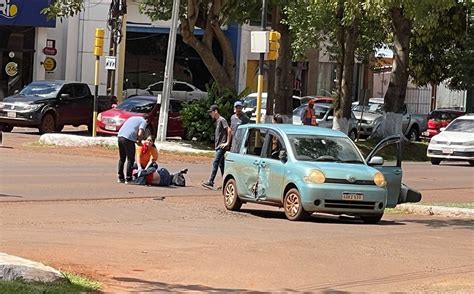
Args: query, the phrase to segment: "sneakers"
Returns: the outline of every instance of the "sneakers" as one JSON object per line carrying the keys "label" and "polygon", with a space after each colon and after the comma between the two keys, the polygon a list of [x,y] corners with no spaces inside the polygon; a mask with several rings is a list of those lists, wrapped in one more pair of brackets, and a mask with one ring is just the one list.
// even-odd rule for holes
{"label": "sneakers", "polygon": [[117,179],[117,183],[126,183],[125,179],[119,179],[121,178]]}
{"label": "sneakers", "polygon": [[213,189],[213,183],[209,182],[205,182],[201,184],[203,185],[202,186],[209,189]]}

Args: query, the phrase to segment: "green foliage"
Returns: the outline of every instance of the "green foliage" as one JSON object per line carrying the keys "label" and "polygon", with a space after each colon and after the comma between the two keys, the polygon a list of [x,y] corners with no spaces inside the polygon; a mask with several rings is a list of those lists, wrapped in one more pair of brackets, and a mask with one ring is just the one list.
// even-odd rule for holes
{"label": "green foliage", "polygon": [[210,106],[214,104],[218,105],[220,114],[229,122],[230,118],[233,113],[233,105],[235,101],[240,100],[249,94],[249,89],[244,90],[243,92],[236,96],[230,89],[219,90],[218,84],[214,82],[211,86],[207,86],[208,97],[205,99],[195,100],[184,105],[181,114],[184,126],[187,131],[187,136],[190,138],[196,137],[198,141],[208,142],[212,141],[215,129],[214,122],[208,113]]}
{"label": "green foliage", "polygon": [[81,11],[84,7],[84,0],[55,0],[51,2],[50,6],[42,10],[42,13],[47,15],[48,18],[51,19],[59,18],[61,20],[64,18],[71,17],[75,15]]}

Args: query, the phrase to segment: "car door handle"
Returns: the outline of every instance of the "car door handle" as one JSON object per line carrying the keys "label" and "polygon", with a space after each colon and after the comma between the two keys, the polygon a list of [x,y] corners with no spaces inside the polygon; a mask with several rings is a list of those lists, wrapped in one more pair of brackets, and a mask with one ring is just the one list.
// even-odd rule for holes
{"label": "car door handle", "polygon": [[266,162],[261,162],[260,167],[264,168],[268,167],[267,166]]}
{"label": "car door handle", "polygon": [[402,173],[402,171],[400,170],[395,170],[394,173],[396,175],[401,175]]}
{"label": "car door handle", "polygon": [[259,161],[257,160],[253,162],[253,165],[258,166],[259,165]]}

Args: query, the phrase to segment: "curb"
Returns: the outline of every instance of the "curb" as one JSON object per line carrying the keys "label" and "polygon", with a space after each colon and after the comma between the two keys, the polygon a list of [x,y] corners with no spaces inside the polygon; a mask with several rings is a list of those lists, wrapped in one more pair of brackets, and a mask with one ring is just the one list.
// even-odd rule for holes
{"label": "curb", "polygon": [[[64,134],[43,134],[39,139],[39,143],[47,145],[51,145],[69,147],[88,147],[93,146],[118,147],[117,137],[90,137],[74,135]],[[172,142],[155,142],[156,145],[159,150],[172,152],[185,153],[206,154],[213,153],[213,151],[204,150],[193,148],[191,144]]]}
{"label": "curb", "polygon": [[411,213],[434,216],[451,217],[456,217],[474,219],[474,209],[463,208],[449,207],[429,205],[409,204],[400,204],[395,209]]}

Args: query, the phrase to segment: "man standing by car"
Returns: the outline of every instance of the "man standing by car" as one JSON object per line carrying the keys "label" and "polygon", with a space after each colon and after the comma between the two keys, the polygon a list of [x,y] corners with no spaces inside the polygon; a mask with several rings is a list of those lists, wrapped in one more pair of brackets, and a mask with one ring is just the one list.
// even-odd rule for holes
{"label": "man standing by car", "polygon": [[231,121],[231,126],[232,136],[234,136],[237,129],[239,125],[243,125],[249,123],[250,119],[242,112],[243,104],[241,101],[236,101],[234,104],[234,111],[235,113],[231,116],[230,123]]}
{"label": "man standing by car", "polygon": [[[133,165],[135,161],[135,145],[136,143],[140,145],[142,140],[144,136],[144,133],[148,123],[148,116],[137,116],[131,117],[123,124],[118,133],[119,160],[118,165],[118,183],[127,183],[132,181],[132,173]],[[125,178],[124,171],[125,160],[127,161],[126,172],[126,176]]]}
{"label": "man standing by car", "polygon": [[216,121],[215,138],[215,156],[212,165],[212,169],[210,177],[208,181],[202,184],[206,188],[212,189],[214,185],[214,181],[218,170],[220,168],[222,176],[224,172],[224,156],[230,145],[230,141],[232,136],[232,131],[227,122],[225,118],[220,115],[218,105],[212,105],[208,112],[212,118]]}
{"label": "man standing by car", "polygon": [[310,100],[307,106],[304,110],[301,116],[301,120],[303,125],[309,125],[316,126],[318,125],[317,120],[317,119],[314,108],[314,101],[312,100]]}

